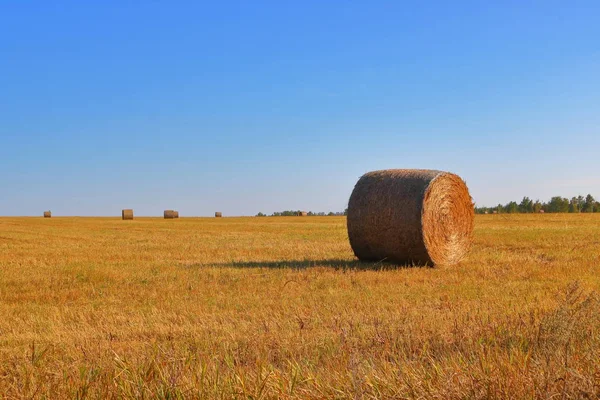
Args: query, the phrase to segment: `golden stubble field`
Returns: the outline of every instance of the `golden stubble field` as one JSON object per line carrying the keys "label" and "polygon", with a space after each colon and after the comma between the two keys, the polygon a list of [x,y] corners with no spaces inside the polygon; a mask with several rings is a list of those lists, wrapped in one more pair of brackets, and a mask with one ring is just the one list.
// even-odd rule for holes
{"label": "golden stubble field", "polygon": [[140,217],[133,221],[107,218],[0,218],[0,398],[290,398],[305,399],[336,398],[597,398],[600,392],[600,215],[502,215],[476,216],[475,246],[467,259],[455,267],[404,268],[383,264],[363,264],[355,261],[348,243],[344,217],[188,218],[173,220]]}

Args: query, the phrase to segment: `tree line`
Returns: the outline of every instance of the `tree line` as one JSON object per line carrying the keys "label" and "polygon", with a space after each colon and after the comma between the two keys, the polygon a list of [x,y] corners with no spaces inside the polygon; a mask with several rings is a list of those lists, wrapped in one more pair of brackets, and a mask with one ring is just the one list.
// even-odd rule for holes
{"label": "tree line", "polygon": [[[287,211],[274,212],[270,215],[265,214],[260,212],[256,215],[257,217],[276,216],[298,216],[303,212],[299,210],[285,210]],[[316,212],[310,211],[305,214],[308,216],[342,216],[347,215],[347,209],[343,212]]]}
{"label": "tree line", "polygon": [[[600,201],[597,201],[590,193],[585,197],[581,196],[573,197],[570,199],[559,196],[552,197],[547,203],[539,200],[534,201],[528,197],[523,197],[520,203],[512,201],[504,205],[500,204],[493,207],[479,207],[475,206],[475,214],[481,214],[504,213],[538,213],[542,212],[547,213],[600,213]],[[274,212],[270,215],[260,212],[256,215],[257,217],[278,216],[296,216],[301,215],[302,211],[298,210],[284,210],[286,211]],[[347,208],[342,212],[316,212],[310,211],[305,214],[308,216],[345,216],[349,213]]]}
{"label": "tree line", "polygon": [[512,201],[504,205],[500,204],[494,207],[474,207],[477,214],[505,213],[538,213],[542,212],[553,213],[600,213],[600,202],[596,200],[590,193],[586,197],[580,196],[569,199],[559,196],[552,197],[549,202],[542,202],[538,200],[534,201],[525,196],[520,203]]}

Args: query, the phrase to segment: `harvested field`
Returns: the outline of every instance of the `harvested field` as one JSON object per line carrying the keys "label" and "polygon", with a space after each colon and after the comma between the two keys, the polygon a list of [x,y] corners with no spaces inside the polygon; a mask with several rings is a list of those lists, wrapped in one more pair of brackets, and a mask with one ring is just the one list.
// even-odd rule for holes
{"label": "harvested field", "polygon": [[71,398],[75,397],[108,398],[288,398],[303,399],[340,398],[596,398],[600,393],[600,214],[547,214],[476,216],[472,250],[460,264],[433,268],[399,268],[393,264],[356,262],[348,241],[345,217],[184,218],[175,224],[162,218],[136,218],[125,225],[117,218],[0,218],[0,398]]}

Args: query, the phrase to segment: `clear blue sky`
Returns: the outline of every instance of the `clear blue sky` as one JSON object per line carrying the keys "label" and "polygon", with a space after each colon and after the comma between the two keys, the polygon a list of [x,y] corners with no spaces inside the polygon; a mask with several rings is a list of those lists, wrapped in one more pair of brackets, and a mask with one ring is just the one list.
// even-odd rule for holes
{"label": "clear blue sky", "polygon": [[138,215],[160,215],[165,208],[179,209],[182,215],[210,215],[218,209],[226,215],[251,215],[287,209],[343,210],[356,180],[366,171],[389,168],[426,168],[448,170],[464,177],[478,205],[493,205],[526,196],[545,200],[554,195],[600,194],[600,5],[599,1],[413,2],[287,1],[187,2],[98,1],[88,2],[12,1],[0,5],[0,215],[37,215],[49,208],[56,215],[119,215],[121,208],[133,207]]}

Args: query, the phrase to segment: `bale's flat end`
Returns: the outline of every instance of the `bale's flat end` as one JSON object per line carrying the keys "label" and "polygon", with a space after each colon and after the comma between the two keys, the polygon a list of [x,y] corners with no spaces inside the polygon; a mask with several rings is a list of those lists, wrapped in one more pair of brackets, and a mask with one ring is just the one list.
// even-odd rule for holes
{"label": "bale's flat end", "polygon": [[465,182],[457,175],[450,173],[444,173],[437,176],[429,185],[425,194],[421,219],[424,243],[430,258],[434,264],[451,265],[458,263],[465,257],[472,245],[472,235],[474,227],[474,205]]}

